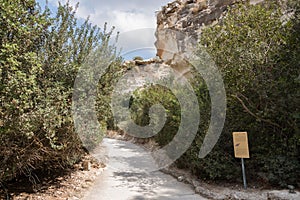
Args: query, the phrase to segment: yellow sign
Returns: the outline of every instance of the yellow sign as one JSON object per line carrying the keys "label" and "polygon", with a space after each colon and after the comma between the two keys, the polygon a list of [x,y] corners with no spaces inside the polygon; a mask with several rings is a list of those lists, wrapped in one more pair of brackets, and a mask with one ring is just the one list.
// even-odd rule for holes
{"label": "yellow sign", "polygon": [[237,158],[250,158],[249,154],[248,141],[247,132],[233,132],[233,141],[235,156]]}

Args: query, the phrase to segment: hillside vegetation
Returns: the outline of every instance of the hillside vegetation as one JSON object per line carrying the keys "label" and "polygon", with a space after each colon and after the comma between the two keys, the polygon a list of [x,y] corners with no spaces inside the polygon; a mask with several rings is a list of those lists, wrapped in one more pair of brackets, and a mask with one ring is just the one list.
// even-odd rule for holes
{"label": "hillside vegetation", "polygon": [[114,58],[116,56],[114,47],[108,44],[113,30],[106,30],[106,25],[101,29],[90,24],[88,20],[83,23],[78,23],[75,14],[76,8],[72,8],[69,3],[59,5],[56,13],[51,14],[49,8],[41,9],[34,0],[18,0],[14,1],[6,0],[0,0],[0,93],[0,183],[20,175],[27,175],[30,181],[34,183],[39,179],[34,175],[34,170],[52,171],[69,167],[81,159],[84,152],[81,141],[75,132],[71,110],[72,102],[72,91],[77,72],[89,54],[105,51],[107,56]]}
{"label": "hillside vegetation", "polygon": [[[198,158],[198,154],[208,127],[210,116],[210,98],[204,80],[194,72],[193,86],[198,96],[201,118],[199,130],[192,146],[176,163],[178,167],[190,169],[194,174],[203,179],[241,181],[240,159],[234,158],[232,132],[237,131],[247,131],[249,136],[250,154],[251,158],[246,160],[247,172],[249,180],[283,186],[287,184],[299,184],[300,176],[300,134],[299,127],[300,113],[299,109],[300,95],[300,54],[299,1],[291,1],[284,10],[280,4],[268,1],[262,5],[251,5],[247,3],[239,3],[230,8],[217,25],[204,28],[201,37],[199,47],[195,54],[201,58],[203,49],[209,53],[222,74],[227,95],[227,108],[226,121],[221,137],[211,153],[203,159]],[[155,136],[155,140],[162,146],[168,144],[176,134],[180,121],[180,106],[174,95],[164,87],[157,86],[145,89],[136,94],[132,107],[132,114],[138,124],[143,125],[149,123],[148,111],[151,106],[161,102],[167,110],[168,116],[166,126]]]}
{"label": "hillside vegetation", "polygon": [[[284,186],[291,184],[300,186],[300,132],[299,128],[300,116],[299,106],[300,98],[300,4],[298,0],[290,0],[284,9],[281,5],[267,0],[265,4],[253,5],[246,3],[238,3],[228,10],[218,24],[203,29],[195,54],[201,58],[203,47],[212,57],[223,77],[227,96],[227,113],[225,125],[220,139],[210,154],[202,159],[197,156],[208,128],[210,117],[210,98],[208,89],[202,77],[196,71],[190,81],[199,101],[201,119],[196,137],[188,151],[175,162],[176,166],[189,170],[200,178],[212,180],[240,181],[240,160],[233,157],[232,131],[248,131],[251,158],[246,160],[247,174],[250,180],[276,185]],[[110,42],[114,29],[107,30],[107,24],[101,29],[93,25],[87,20],[83,23],[79,23],[75,16],[76,8],[72,8],[69,3],[60,4],[54,16],[50,12],[49,8],[41,9],[34,0],[0,0],[0,161],[0,184],[21,175],[26,175],[33,184],[37,180],[34,170],[50,171],[69,167],[80,160],[84,152],[83,144],[75,131],[72,113],[72,103],[73,85],[79,69],[90,55],[94,55],[93,66],[102,66],[100,54],[112,61],[97,84],[96,108],[100,124],[109,129],[116,129],[110,107],[113,86],[124,73],[134,67],[123,65],[114,45]],[[130,105],[132,118],[141,126],[149,125],[149,110],[152,105],[160,103],[166,107],[167,118],[165,126],[154,138],[160,146],[164,146],[172,140],[180,124],[181,114],[179,102],[169,89],[155,85],[134,92]],[[95,79],[94,73],[87,79]],[[96,136],[101,139],[102,135]]]}

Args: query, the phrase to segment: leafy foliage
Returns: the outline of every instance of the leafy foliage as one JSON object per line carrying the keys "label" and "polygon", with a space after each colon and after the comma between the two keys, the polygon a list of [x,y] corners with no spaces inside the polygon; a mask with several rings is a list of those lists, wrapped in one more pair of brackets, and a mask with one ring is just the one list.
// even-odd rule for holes
{"label": "leafy foliage", "polygon": [[113,91],[115,85],[119,79],[124,73],[132,67],[124,65],[121,64],[121,60],[119,58],[112,63],[104,74],[99,81],[99,84],[97,90],[97,98],[96,107],[98,115],[98,120],[103,123],[102,124],[103,127],[106,127],[111,130],[117,129],[117,127],[115,127],[113,116],[111,109],[111,95]]}
{"label": "leafy foliage", "polygon": [[[71,108],[72,89],[77,72],[89,54],[100,49],[110,49],[108,42],[112,32],[108,32],[91,25],[87,19],[81,26],[75,17],[76,8],[72,8],[68,2],[64,5],[60,4],[55,17],[51,17],[49,9],[41,10],[34,0],[17,1],[0,0],[0,7],[0,60],[1,64],[0,73],[0,105],[0,158],[1,162],[0,173],[0,181],[8,180],[20,174],[25,174],[33,179],[32,171],[36,169],[52,170],[69,166],[78,161],[83,153],[82,145],[74,129]],[[112,57],[114,52],[110,51]]]}
{"label": "leafy foliage", "polygon": [[[252,5],[248,3],[239,3],[230,8],[220,23],[214,26],[205,28],[202,33],[200,43],[213,58],[223,76],[227,95],[227,110],[225,126],[221,137],[212,152],[202,160],[197,157],[208,127],[208,123],[210,119],[210,98],[204,81],[195,73],[193,87],[198,97],[201,116],[201,120],[198,133],[192,146],[177,162],[177,166],[189,169],[198,176],[207,179],[222,179],[235,181],[240,180],[240,161],[234,157],[232,141],[232,131],[247,131],[249,136],[250,152],[251,158],[246,161],[248,177],[253,180],[267,182],[277,185],[299,184],[300,165],[299,108],[300,87],[299,83],[299,64],[300,58],[299,45],[299,2],[291,1],[290,7],[283,9],[281,5],[267,0],[266,4]],[[155,138],[160,145],[164,145],[174,137],[180,122],[178,103],[174,103],[177,99],[162,88],[147,89],[135,95],[132,107],[133,115],[137,122],[143,125],[147,124],[147,114],[151,105],[161,101],[168,111],[168,121],[163,129]],[[200,47],[195,53],[199,55],[204,48]]]}
{"label": "leafy foliage", "polygon": [[134,61],[138,60],[142,60],[140,61],[145,60],[140,56],[135,56],[133,59]]}
{"label": "leafy foliage", "polygon": [[136,91],[132,99],[131,110],[132,117],[138,125],[143,126],[149,125],[150,121],[149,111],[152,106],[158,104],[162,105],[166,111],[167,119],[165,124],[161,131],[155,135],[155,139],[159,145],[164,146],[168,144],[172,140],[176,133],[178,129],[181,117],[180,114],[180,108],[179,103],[173,93],[168,89],[162,86],[158,85],[153,85],[146,88],[142,88]]}
{"label": "leafy foliage", "polygon": [[[299,154],[299,121],[296,117],[299,113],[299,84],[297,80],[299,75],[299,66],[295,63],[299,62],[299,49],[297,43],[299,39],[299,30],[294,29],[297,23],[293,18],[289,19],[282,12],[281,6],[275,3],[268,2],[263,5],[238,4],[231,9],[219,25],[205,29],[202,35],[201,43],[206,46],[209,53],[211,54],[223,75],[226,87],[228,107],[226,125],[224,130],[225,144],[232,140],[230,133],[234,131],[244,130],[249,132],[251,157],[248,167],[248,171],[254,178],[259,171],[266,176],[269,182],[283,185],[287,183],[295,184],[300,171]],[[219,149],[224,153],[229,152],[224,148]]]}

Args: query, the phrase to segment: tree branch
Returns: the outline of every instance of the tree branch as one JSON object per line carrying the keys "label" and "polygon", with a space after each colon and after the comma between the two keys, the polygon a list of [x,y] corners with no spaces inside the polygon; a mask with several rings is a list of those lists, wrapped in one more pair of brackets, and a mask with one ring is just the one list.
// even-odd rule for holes
{"label": "tree branch", "polygon": [[267,123],[271,125],[275,126],[279,128],[283,128],[280,125],[269,120],[264,119],[258,116],[251,111],[250,110],[245,104],[241,98],[240,98],[236,95],[232,95],[232,97],[235,97],[241,104],[247,113],[259,120]]}

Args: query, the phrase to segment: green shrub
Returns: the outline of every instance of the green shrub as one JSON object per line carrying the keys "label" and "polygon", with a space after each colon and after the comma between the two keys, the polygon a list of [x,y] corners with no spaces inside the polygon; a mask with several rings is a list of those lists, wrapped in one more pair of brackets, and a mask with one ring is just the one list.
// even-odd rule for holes
{"label": "green shrub", "polygon": [[78,136],[75,132],[71,110],[72,102],[72,90],[77,71],[90,53],[98,49],[107,49],[112,48],[106,44],[112,33],[92,26],[88,21],[78,26],[74,9],[69,4],[59,5],[55,18],[51,18],[49,9],[41,10],[34,0],[23,1],[19,0],[14,1],[0,0],[0,80],[0,158],[1,162],[0,171],[0,182],[11,179],[21,174],[29,176],[33,179],[32,171],[40,169],[47,171],[70,166],[79,160],[83,154],[82,144]]}
{"label": "green shrub", "polygon": [[112,63],[102,77],[100,78],[99,83],[97,90],[97,96],[96,107],[98,116],[98,120],[103,122],[107,127],[108,129],[112,130],[116,130],[117,128],[114,123],[114,120],[111,108],[111,95],[113,91],[114,87],[117,82],[125,73],[126,72],[131,68],[129,67],[121,64],[122,60],[121,59],[117,59],[116,61]]}
{"label": "green shrub", "polygon": [[165,87],[158,85],[153,85],[143,89],[135,91],[131,107],[132,118],[138,125],[143,126],[149,125],[150,121],[149,112],[150,107],[156,104],[161,104],[166,109],[167,119],[165,125],[160,132],[155,135],[155,139],[159,145],[164,146],[172,140],[176,133],[178,129],[181,117],[180,112],[180,108],[179,103],[174,95],[170,90]]}
{"label": "green shrub", "polygon": [[[219,148],[224,154],[229,151],[225,147],[230,145],[227,141],[231,141],[231,132],[241,130],[249,132],[249,138],[251,159],[247,163],[247,170],[251,178],[256,178],[259,171],[264,177],[268,177],[268,182],[283,185],[288,183],[296,185],[299,178],[300,165],[299,160],[299,118],[295,117],[299,114],[299,83],[296,79],[299,75],[299,68],[296,63],[299,62],[299,30],[294,29],[298,23],[293,19],[284,19],[281,7],[275,3],[267,2],[263,5],[238,4],[233,7],[219,24],[204,30],[201,39],[201,44],[207,47],[208,51],[215,61],[224,78],[226,88],[228,108],[226,122],[223,132],[224,142],[226,142],[224,147],[217,145],[215,149]],[[230,163],[226,168],[231,167]]]}
{"label": "green shrub", "polygon": [[[300,39],[299,26],[299,9],[295,9],[295,18],[284,18],[281,7],[277,4],[268,2],[262,5],[251,5],[247,3],[239,3],[229,10],[219,24],[204,29],[201,36],[201,43],[214,60],[223,76],[227,95],[227,108],[226,121],[221,137],[210,154],[202,160],[197,157],[208,127],[208,123],[210,119],[210,98],[204,81],[194,72],[193,87],[198,97],[201,119],[198,133],[191,147],[176,163],[179,167],[189,169],[198,176],[205,179],[240,181],[240,159],[234,158],[232,139],[232,131],[247,131],[249,136],[250,156],[246,161],[248,179],[255,181],[263,180],[276,185],[299,184],[300,165],[299,104],[300,91],[299,70],[300,53],[299,44]],[[167,89],[155,86],[135,93],[131,109],[133,118],[139,125],[146,125],[150,122],[148,114],[150,106],[156,103],[162,103],[167,110],[168,118],[164,128],[153,138],[162,146],[166,145],[175,135],[180,122],[180,107],[175,97]]]}
{"label": "green shrub", "polygon": [[[186,153],[185,153],[176,161],[176,165],[181,168],[189,169],[203,179],[225,179],[236,178],[240,166],[238,162],[232,157],[231,153],[233,153],[231,141],[226,140],[227,137],[222,136],[214,150],[204,159],[199,159],[199,151],[207,130],[210,114],[210,98],[207,89],[201,78],[198,77],[191,81],[195,92],[198,98],[201,118],[198,132],[193,143]],[[153,138],[162,147],[166,145],[171,141],[172,141],[178,130],[181,120],[181,107],[175,95],[168,88],[158,85],[154,85],[135,91],[132,99],[131,110],[132,118],[139,126],[145,126],[149,124],[149,111],[150,107],[156,104],[161,104],[166,109],[167,119],[165,124],[161,131],[156,134]]]}
{"label": "green shrub", "polygon": [[140,56],[136,56],[132,59],[135,61],[138,60],[143,61],[144,59]]}

